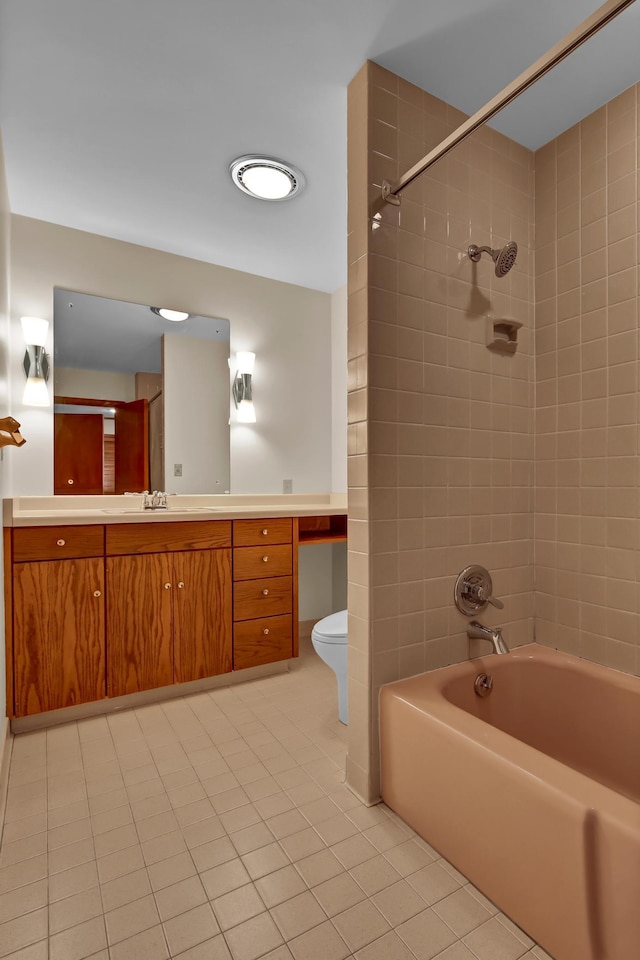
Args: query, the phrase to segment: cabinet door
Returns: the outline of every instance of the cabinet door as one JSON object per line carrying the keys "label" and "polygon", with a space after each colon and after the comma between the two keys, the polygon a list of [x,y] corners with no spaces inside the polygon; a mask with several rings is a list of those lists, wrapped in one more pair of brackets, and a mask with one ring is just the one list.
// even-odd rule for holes
{"label": "cabinet door", "polygon": [[171,555],[158,553],[138,556],[107,557],[107,588],[108,592],[107,615],[107,687],[109,696],[117,696],[162,686],[173,683],[172,629],[172,596],[175,586],[172,575]]}
{"label": "cabinet door", "polygon": [[173,558],[175,583],[174,610],[174,679],[179,683],[228,672],[232,670],[232,585],[230,549],[175,552]]}
{"label": "cabinet door", "polygon": [[15,716],[24,716],[105,698],[104,560],[100,558],[18,563],[13,566],[13,614],[14,634]]}

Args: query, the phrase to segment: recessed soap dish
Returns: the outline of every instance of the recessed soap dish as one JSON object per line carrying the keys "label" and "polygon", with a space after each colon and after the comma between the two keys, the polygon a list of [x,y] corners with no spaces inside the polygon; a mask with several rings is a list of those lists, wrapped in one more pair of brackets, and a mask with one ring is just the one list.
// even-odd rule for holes
{"label": "recessed soap dish", "polygon": [[487,337],[486,344],[489,349],[505,354],[515,354],[517,347],[518,330],[524,325],[520,322],[515,320],[502,318],[498,319],[488,318],[487,323]]}

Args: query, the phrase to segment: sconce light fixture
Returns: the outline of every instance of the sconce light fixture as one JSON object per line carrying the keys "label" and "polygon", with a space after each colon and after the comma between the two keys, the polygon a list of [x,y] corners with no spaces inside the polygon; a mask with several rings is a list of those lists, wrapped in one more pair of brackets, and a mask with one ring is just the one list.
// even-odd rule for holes
{"label": "sconce light fixture", "polygon": [[50,405],[50,400],[46,384],[49,377],[49,364],[45,351],[46,340],[48,332],[49,322],[45,319],[33,317],[22,317],[21,321],[26,347],[23,364],[27,379],[23,395],[23,405],[46,407]]}
{"label": "sconce light fixture", "polygon": [[255,360],[255,354],[251,352],[238,352],[236,356],[237,369],[233,384],[232,390],[237,413],[237,421],[244,423],[255,423],[256,419],[252,396],[252,377]]}

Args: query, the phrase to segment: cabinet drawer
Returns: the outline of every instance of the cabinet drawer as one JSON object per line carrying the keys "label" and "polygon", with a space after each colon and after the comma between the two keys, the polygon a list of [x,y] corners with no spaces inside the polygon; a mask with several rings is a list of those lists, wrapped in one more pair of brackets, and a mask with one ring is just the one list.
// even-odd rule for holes
{"label": "cabinet drawer", "polygon": [[108,525],[106,531],[106,555],[117,555],[138,554],[215,548],[231,546],[231,521],[149,521],[141,523],[118,524]]}
{"label": "cabinet drawer", "polygon": [[238,621],[290,613],[292,609],[292,577],[277,577],[275,578],[247,580],[236,583],[234,590],[234,620]]}
{"label": "cabinet drawer", "polygon": [[13,562],[93,557],[102,556],[104,552],[104,525],[74,526],[54,526],[19,528],[13,529]]}
{"label": "cabinet drawer", "polygon": [[233,534],[234,546],[249,546],[265,544],[280,544],[292,542],[292,518],[271,519],[234,520],[233,525]]}
{"label": "cabinet drawer", "polygon": [[247,547],[235,548],[233,552],[234,574],[234,580],[256,579],[260,578],[285,576],[292,575],[292,545],[275,545],[273,546]]}
{"label": "cabinet drawer", "polygon": [[242,669],[293,657],[292,634],[292,617],[290,615],[247,621],[234,625],[234,669]]}

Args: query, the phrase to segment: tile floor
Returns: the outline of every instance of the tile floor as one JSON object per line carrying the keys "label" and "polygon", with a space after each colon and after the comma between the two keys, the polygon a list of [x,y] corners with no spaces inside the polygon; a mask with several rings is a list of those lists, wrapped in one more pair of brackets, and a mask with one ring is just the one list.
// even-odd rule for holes
{"label": "tile floor", "polygon": [[506,960],[549,960],[547,956],[415,833],[383,805],[365,808],[343,784],[346,730],[337,720],[335,676],[308,648],[291,673],[15,737],[0,863],[0,957],[12,960],[276,960]]}

